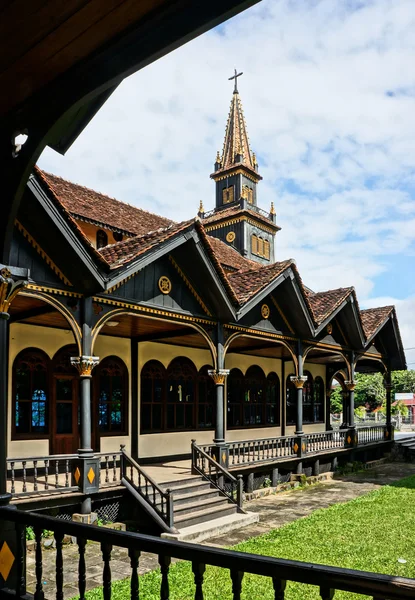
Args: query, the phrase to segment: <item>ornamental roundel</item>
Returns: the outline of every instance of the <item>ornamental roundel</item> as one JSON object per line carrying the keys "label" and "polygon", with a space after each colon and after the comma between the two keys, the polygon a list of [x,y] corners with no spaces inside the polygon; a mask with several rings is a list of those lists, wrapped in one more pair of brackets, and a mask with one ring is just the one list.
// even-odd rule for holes
{"label": "ornamental roundel", "polygon": [[261,314],[264,319],[268,319],[270,315],[270,309],[268,305],[267,304],[263,304],[261,308]]}
{"label": "ornamental roundel", "polygon": [[168,294],[171,292],[172,286],[171,282],[167,276],[161,276],[158,282],[158,286],[160,290],[163,294]]}
{"label": "ornamental roundel", "polygon": [[231,243],[235,240],[236,236],[235,232],[233,231],[231,231],[227,233],[226,237],[226,241],[230,243]]}

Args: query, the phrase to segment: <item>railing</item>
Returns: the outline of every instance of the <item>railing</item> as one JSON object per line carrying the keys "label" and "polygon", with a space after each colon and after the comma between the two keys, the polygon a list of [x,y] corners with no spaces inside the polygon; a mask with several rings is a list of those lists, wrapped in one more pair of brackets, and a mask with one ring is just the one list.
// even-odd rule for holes
{"label": "railing", "polygon": [[16,560],[18,567],[15,598],[22,597],[26,591],[25,584],[24,561],[21,556],[25,551],[25,527],[30,526],[34,529],[36,542],[35,559],[35,600],[43,599],[42,531],[46,529],[54,532],[56,547],[56,598],[63,598],[63,588],[65,575],[62,543],[65,533],[77,539],[79,555],[77,580],[80,600],[85,600],[88,556],[85,551],[87,540],[100,543],[103,562],[102,580],[104,600],[110,600],[112,593],[112,580],[110,563],[113,547],[128,549],[131,570],[130,585],[130,599],[135,600],[139,599],[139,559],[142,552],[157,555],[161,573],[159,596],[161,600],[168,600],[170,593],[169,571],[172,558],[191,562],[194,581],[194,600],[204,600],[203,582],[206,565],[212,565],[228,572],[232,583],[232,600],[240,600],[243,586],[243,578],[245,573],[266,577],[271,580],[276,600],[284,600],[287,580],[318,587],[321,600],[331,600],[337,590],[360,594],[378,600],[403,600],[415,597],[415,580],[411,579],[289,560],[274,558],[188,543],[172,541],[135,533],[114,531],[17,510],[4,506],[0,510],[0,530],[4,528],[4,521],[15,522],[18,553]]}
{"label": "railing", "polygon": [[161,487],[130,457],[125,452],[125,447],[121,445],[121,480],[123,484],[135,497],[140,502],[144,508],[164,530],[169,531],[174,530],[173,502],[173,495],[171,490],[165,490]]}
{"label": "railing", "polygon": [[376,442],[385,440],[385,425],[373,425],[365,427],[360,427],[356,428],[358,440],[358,445],[370,444]]}
{"label": "railing", "polygon": [[307,453],[313,453],[345,447],[346,436],[348,429],[340,429],[338,430],[334,430],[307,434],[304,436],[307,440]]}
{"label": "railing", "polygon": [[94,455],[100,457],[100,470],[99,477],[100,487],[107,487],[111,485],[116,485],[121,483],[121,471],[120,467],[121,459],[121,451],[116,452],[108,453],[99,453]]}
{"label": "railing", "polygon": [[77,459],[78,455],[52,455],[48,456],[17,458],[7,459],[7,467],[8,491],[15,497],[22,497],[34,495],[49,495],[54,493],[71,492],[76,491],[79,487],[71,485],[72,461]]}
{"label": "railing", "polygon": [[192,447],[192,469],[197,472],[205,478],[215,487],[225,495],[229,500],[237,505],[239,510],[242,511],[243,499],[243,479],[241,475],[236,478],[226,469],[219,464],[214,458],[195,443],[195,440],[192,440],[191,449]]}
{"label": "railing", "polygon": [[286,437],[279,437],[254,440],[235,441],[228,443],[229,451],[229,466],[233,467],[238,465],[249,464],[266,461],[284,458],[295,457],[296,453],[294,447],[296,436],[288,436]]}

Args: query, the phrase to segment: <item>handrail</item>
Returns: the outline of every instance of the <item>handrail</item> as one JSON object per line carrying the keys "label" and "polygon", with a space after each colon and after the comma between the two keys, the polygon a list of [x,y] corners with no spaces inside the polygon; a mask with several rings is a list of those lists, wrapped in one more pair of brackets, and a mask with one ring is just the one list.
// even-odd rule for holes
{"label": "handrail", "polygon": [[[173,502],[173,495],[170,489],[165,490],[143,470],[137,462],[131,457],[126,454],[124,445],[121,445],[120,462],[121,460],[121,481],[130,490],[130,486],[138,493],[158,516],[167,527],[169,531],[174,529]],[[136,483],[133,472],[137,472],[137,483]],[[131,468],[129,476],[127,467]]]}
{"label": "handrail", "polygon": [[[206,479],[221,492],[226,495],[229,500],[237,505],[239,510],[242,511],[243,501],[243,479],[242,475],[234,476],[201,448],[197,445],[194,439],[191,443],[192,455],[192,468]],[[226,483],[231,484],[231,491],[226,489]],[[207,460],[208,468],[206,471],[205,464]]]}
{"label": "handrail", "polygon": [[[26,526],[33,526],[36,538],[35,568],[36,576],[36,597],[40,598],[43,592],[42,561],[42,529],[52,530],[55,534],[57,559],[57,597],[63,597],[63,581],[64,577],[62,543],[63,535],[67,534],[77,539],[80,558],[78,565],[78,583],[80,595],[84,598],[86,569],[85,554],[85,540],[100,542],[103,559],[103,576],[104,598],[111,598],[111,576],[110,561],[113,546],[128,548],[131,565],[131,590],[138,590],[138,572],[140,551],[158,555],[161,569],[160,586],[160,598],[169,598],[169,567],[172,558],[191,562],[195,579],[197,598],[203,600],[203,584],[205,565],[210,565],[229,570],[233,586],[233,598],[240,598],[243,574],[248,573],[272,578],[274,589],[280,600],[284,600],[287,580],[319,587],[322,600],[332,598],[335,590],[357,593],[372,597],[393,600],[413,599],[415,592],[415,580],[413,579],[290,560],[269,557],[191,543],[174,541],[131,532],[116,531],[13,509],[13,507],[0,507],[0,520],[16,523],[18,533]],[[23,553],[21,544],[19,553]],[[16,558],[20,565],[20,556]]]}

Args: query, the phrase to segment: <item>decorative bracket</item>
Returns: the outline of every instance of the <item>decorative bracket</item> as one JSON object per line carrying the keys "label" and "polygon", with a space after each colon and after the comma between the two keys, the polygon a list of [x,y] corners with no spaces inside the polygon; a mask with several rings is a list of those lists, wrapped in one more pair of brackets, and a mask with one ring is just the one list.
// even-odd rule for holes
{"label": "decorative bracket", "polygon": [[93,368],[99,364],[99,357],[93,356],[82,356],[78,357],[71,357],[70,362],[71,360],[71,365],[77,368],[81,377],[91,377]]}
{"label": "decorative bracket", "polygon": [[290,381],[294,384],[297,389],[301,389],[305,386],[304,385],[308,378],[307,376],[291,376],[290,379]]}
{"label": "decorative bracket", "polygon": [[26,280],[13,280],[11,271],[6,267],[2,267],[0,271],[0,313],[4,313],[8,314],[9,309],[12,302],[15,297],[21,289],[27,285],[28,281]]}
{"label": "decorative bracket", "polygon": [[354,391],[356,387],[356,381],[352,380],[347,380],[344,382],[346,386],[349,391]]}
{"label": "decorative bracket", "polygon": [[224,369],[220,369],[218,370],[209,370],[208,373],[209,375],[213,380],[216,385],[224,385],[226,378],[229,374],[231,370]]}

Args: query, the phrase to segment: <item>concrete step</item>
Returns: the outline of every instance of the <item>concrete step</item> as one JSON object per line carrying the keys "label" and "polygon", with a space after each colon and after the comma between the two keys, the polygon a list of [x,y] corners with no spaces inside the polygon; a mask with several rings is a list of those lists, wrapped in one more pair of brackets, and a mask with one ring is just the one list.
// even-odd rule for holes
{"label": "concrete step", "polygon": [[219,493],[215,488],[209,488],[209,489],[196,492],[192,492],[190,493],[177,496],[174,496],[174,505],[178,506],[190,504],[197,501],[199,502],[208,500],[213,497],[217,497]]}
{"label": "concrete step", "polygon": [[179,529],[178,533],[174,534],[166,533],[162,533],[160,537],[168,539],[198,543],[208,539],[214,538],[227,532],[245,527],[259,521],[259,514],[248,512],[246,513],[235,513],[212,519],[204,522]]}
{"label": "concrete step", "polygon": [[218,492],[216,495],[204,500],[196,500],[193,502],[188,504],[178,505],[174,502],[174,515],[178,517],[184,514],[189,515],[199,511],[217,506],[220,507],[221,505],[228,504],[227,498],[223,496],[220,496]]}
{"label": "concrete step", "polygon": [[219,506],[214,506],[210,508],[202,508],[195,512],[189,514],[175,515],[174,521],[174,525],[178,530],[201,523],[222,517],[228,515],[234,514],[237,512],[237,508],[235,504],[229,503],[227,501]]}

